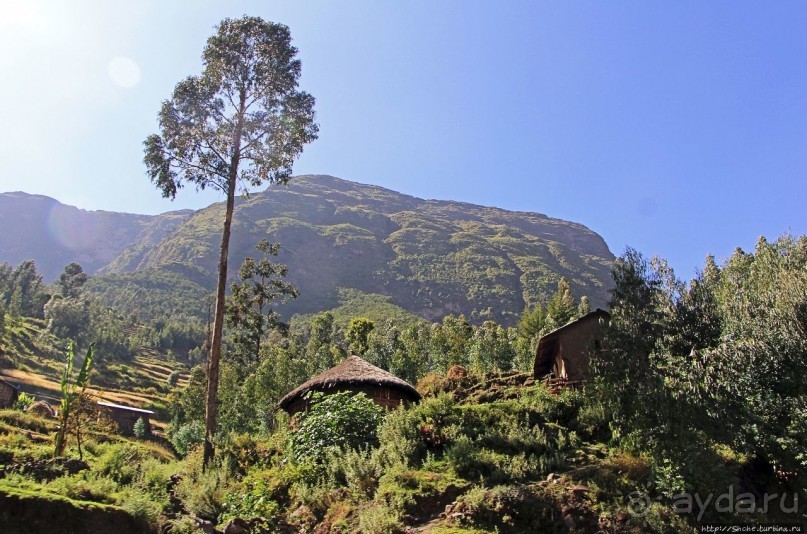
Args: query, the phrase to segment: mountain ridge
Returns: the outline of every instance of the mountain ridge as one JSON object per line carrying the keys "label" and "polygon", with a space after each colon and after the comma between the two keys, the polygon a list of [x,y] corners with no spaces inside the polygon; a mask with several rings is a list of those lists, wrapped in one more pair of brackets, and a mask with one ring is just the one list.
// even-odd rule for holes
{"label": "mountain ridge", "polygon": [[[309,313],[339,306],[338,289],[347,288],[391,297],[394,304],[429,320],[438,320],[447,313],[463,313],[476,323],[489,319],[512,325],[524,307],[547,298],[554,290],[561,275],[569,279],[576,296],[588,295],[594,307],[606,304],[613,256],[603,238],[584,225],[535,212],[515,211],[457,201],[423,199],[374,185],[359,184],[327,175],[297,175],[286,187],[273,186],[236,200],[230,254],[230,277],[235,277],[243,257],[255,255],[254,246],[261,238],[282,243],[279,260],[289,265],[289,279],[301,289],[301,298],[283,307],[284,314]],[[108,229],[111,220],[118,225],[108,236],[90,232],[98,245],[83,247],[61,245],[77,258],[64,261],[69,253],[48,261],[48,279],[53,279],[67,261],[79,261],[88,273],[96,273],[107,291],[127,273],[167,269],[174,264],[185,264],[214,274],[218,259],[223,203],[215,203],[196,211],[185,210],[150,216],[109,212],[89,212],[55,202],[74,224],[97,213],[101,222],[90,221],[88,226]],[[98,257],[86,265],[78,257],[93,259],[91,251]],[[0,205],[8,204],[8,194],[1,194]],[[10,259],[0,252],[0,261]],[[0,251],[5,249],[0,237]]]}

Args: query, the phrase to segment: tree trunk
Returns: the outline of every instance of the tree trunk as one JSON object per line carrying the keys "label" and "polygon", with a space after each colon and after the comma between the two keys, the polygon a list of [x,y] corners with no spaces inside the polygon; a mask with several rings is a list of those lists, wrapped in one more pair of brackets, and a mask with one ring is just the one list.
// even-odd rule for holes
{"label": "tree trunk", "polygon": [[240,105],[237,124],[233,136],[233,145],[226,192],[227,196],[225,218],[222,235],[218,273],[213,332],[207,368],[205,423],[205,437],[203,453],[203,470],[208,466],[214,455],[213,438],[217,429],[217,417],[219,374],[224,317],[229,245],[240,156],[240,149],[244,110],[246,96],[243,90],[240,95]]}

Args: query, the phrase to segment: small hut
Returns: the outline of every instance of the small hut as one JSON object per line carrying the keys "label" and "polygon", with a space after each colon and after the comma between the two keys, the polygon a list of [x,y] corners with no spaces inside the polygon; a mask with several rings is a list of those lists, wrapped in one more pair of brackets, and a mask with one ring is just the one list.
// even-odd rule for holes
{"label": "small hut", "polygon": [[145,436],[151,435],[150,419],[155,413],[152,411],[99,401],[97,404],[102,411],[112,420],[117,423],[120,435],[128,435],[130,436],[134,434],[134,426],[138,419],[143,419],[145,427]]}
{"label": "small hut", "polygon": [[319,391],[327,394],[345,391],[362,392],[380,406],[390,409],[420,400],[421,396],[413,386],[390,373],[375,366],[355,355],[350,355],[347,359],[336,366],[314,377],[290,392],[279,401],[279,406],[290,415],[307,410],[309,406],[309,400],[304,397],[310,391]]}
{"label": "small hut", "polygon": [[600,308],[553,331],[540,338],[536,351],[536,357],[534,365],[534,378],[538,380],[548,377],[573,385],[579,383],[588,377],[589,363],[590,356],[594,353],[602,350],[602,333],[601,322],[607,323],[610,319],[610,314]]}
{"label": "small hut", "polygon": [[0,378],[0,408],[8,408],[13,406],[17,399],[19,394],[19,387],[12,384]]}

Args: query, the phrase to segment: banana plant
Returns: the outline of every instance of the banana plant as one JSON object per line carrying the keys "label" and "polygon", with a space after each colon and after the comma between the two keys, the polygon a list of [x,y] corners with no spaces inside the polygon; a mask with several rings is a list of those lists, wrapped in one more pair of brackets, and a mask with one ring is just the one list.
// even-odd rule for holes
{"label": "banana plant", "polygon": [[65,369],[62,376],[60,385],[62,394],[60,416],[60,423],[55,444],[54,457],[63,456],[66,443],[65,437],[68,425],[71,408],[75,400],[84,393],[89,380],[89,373],[93,362],[94,352],[94,343],[90,344],[78,375],[74,383],[70,381],[73,370],[74,362],[74,345],[71,340],[67,352]]}

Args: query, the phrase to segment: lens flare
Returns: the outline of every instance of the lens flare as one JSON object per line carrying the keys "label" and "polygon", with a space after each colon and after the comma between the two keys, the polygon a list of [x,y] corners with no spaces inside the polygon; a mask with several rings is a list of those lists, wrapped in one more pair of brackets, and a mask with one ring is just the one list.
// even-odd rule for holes
{"label": "lens flare", "polygon": [[108,73],[113,82],[117,85],[124,88],[129,88],[133,87],[139,83],[141,75],[139,66],[134,60],[124,57],[116,57],[109,62],[108,67]]}

